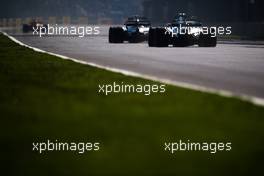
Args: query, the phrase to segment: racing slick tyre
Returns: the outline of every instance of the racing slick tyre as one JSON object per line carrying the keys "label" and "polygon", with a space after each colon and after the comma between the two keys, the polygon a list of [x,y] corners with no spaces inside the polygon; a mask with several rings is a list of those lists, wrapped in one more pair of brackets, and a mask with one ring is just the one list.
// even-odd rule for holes
{"label": "racing slick tyre", "polygon": [[213,37],[209,34],[200,34],[198,42],[198,46],[201,47],[216,47],[217,43],[217,37]]}
{"label": "racing slick tyre", "polygon": [[123,43],[124,41],[124,32],[122,28],[120,27],[110,27],[109,32],[109,43]]}
{"label": "racing slick tyre", "polygon": [[149,47],[155,47],[156,45],[156,28],[150,28],[148,38],[148,43]]}
{"label": "racing slick tyre", "polygon": [[169,37],[166,33],[166,29],[164,28],[152,28],[154,29],[150,29],[149,34],[149,40],[148,42],[150,47],[168,47],[169,43]]}
{"label": "racing slick tyre", "polygon": [[169,37],[166,33],[166,29],[164,28],[156,28],[156,33],[155,31],[156,35],[156,47],[168,47],[169,43]]}

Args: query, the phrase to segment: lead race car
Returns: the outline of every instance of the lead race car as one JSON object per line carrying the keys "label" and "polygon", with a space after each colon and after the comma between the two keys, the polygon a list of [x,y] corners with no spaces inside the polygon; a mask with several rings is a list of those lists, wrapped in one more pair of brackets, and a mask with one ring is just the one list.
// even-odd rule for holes
{"label": "lead race car", "polygon": [[206,31],[208,32],[204,31],[205,26],[202,25],[202,23],[194,18],[188,18],[185,13],[179,13],[175,18],[172,23],[168,24],[164,27],[160,27],[150,28],[149,32],[149,36],[148,43],[150,47],[167,47],[171,45],[175,47],[184,47],[188,46],[197,45],[200,47],[216,47],[217,43],[217,37],[211,34],[215,33],[214,29],[208,31],[208,27]]}
{"label": "lead race car", "polygon": [[124,43],[122,42],[127,41],[130,43],[136,43],[146,41],[148,40],[148,35],[151,24],[149,20],[147,18],[138,16],[134,16],[128,18],[123,27],[110,27],[109,32],[109,43]]}

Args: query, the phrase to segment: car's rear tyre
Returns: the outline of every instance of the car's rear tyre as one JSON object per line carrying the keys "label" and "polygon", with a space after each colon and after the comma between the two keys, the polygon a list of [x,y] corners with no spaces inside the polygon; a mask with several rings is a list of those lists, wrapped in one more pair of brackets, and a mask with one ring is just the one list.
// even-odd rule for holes
{"label": "car's rear tyre", "polygon": [[109,32],[109,43],[123,43],[124,41],[124,32],[122,28],[120,27],[110,27]]}
{"label": "car's rear tyre", "polygon": [[157,28],[156,31],[156,43],[157,41],[156,46],[159,47],[168,47],[169,43],[169,35],[166,34],[166,29],[164,28]]}
{"label": "car's rear tyre", "polygon": [[198,46],[201,47],[216,47],[217,43],[217,37],[213,37],[209,34],[200,34],[198,42]]}
{"label": "car's rear tyre", "polygon": [[150,47],[168,47],[169,43],[169,37],[166,33],[166,29],[164,28],[151,28],[149,32],[149,38],[148,43]]}
{"label": "car's rear tyre", "polygon": [[156,45],[156,28],[150,28],[148,38],[148,43],[149,47],[155,47]]}

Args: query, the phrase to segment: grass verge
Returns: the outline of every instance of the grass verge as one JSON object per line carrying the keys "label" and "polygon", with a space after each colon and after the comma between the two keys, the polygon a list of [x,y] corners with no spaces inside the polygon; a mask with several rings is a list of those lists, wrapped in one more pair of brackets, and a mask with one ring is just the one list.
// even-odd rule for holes
{"label": "grass verge", "polygon": [[[98,93],[98,85],[116,82],[131,84],[153,84],[154,82],[137,78],[129,77],[114,73],[64,60],[45,54],[37,53],[31,50],[11,42],[7,37],[0,35],[0,101],[1,123],[1,159],[4,164],[7,175],[102,175],[211,175],[259,175],[263,174],[264,117],[264,109],[234,98],[226,98],[215,95],[189,90],[168,85],[166,94],[157,94],[150,96],[146,96],[138,94],[122,94],[106,96]],[[100,142],[100,151],[81,154],[74,152],[47,152],[40,154],[32,150],[32,142],[44,142],[48,140],[57,140],[65,142]],[[180,140],[198,142],[232,142],[232,150],[228,152],[218,152],[214,154],[207,152],[178,152],[174,154],[164,151],[164,142],[177,142]]]}

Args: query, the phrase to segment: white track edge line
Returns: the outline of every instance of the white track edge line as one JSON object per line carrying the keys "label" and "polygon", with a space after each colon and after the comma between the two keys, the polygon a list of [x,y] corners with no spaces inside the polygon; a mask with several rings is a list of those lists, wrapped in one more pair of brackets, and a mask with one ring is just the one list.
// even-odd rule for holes
{"label": "white track edge line", "polygon": [[58,57],[66,60],[70,60],[74,62],[102,69],[109,71],[123,74],[123,75],[135,77],[146,79],[163,83],[189,89],[198,91],[208,93],[219,95],[225,97],[237,98],[243,101],[246,101],[259,106],[264,106],[264,99],[262,98],[247,95],[241,94],[235,94],[230,91],[223,90],[211,88],[206,87],[184,82],[174,81],[166,79],[161,79],[157,77],[152,76],[138,73],[121,69],[114,68],[101,65],[72,58],[58,54],[50,52],[45,51],[41,49],[33,47],[23,43],[12,36],[8,35],[6,32],[0,31],[1,32],[10,39],[16,43],[20,45],[31,49],[37,52],[43,53]]}

